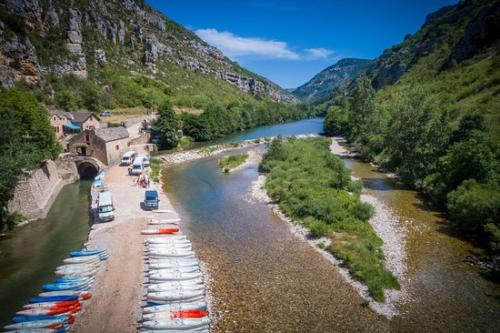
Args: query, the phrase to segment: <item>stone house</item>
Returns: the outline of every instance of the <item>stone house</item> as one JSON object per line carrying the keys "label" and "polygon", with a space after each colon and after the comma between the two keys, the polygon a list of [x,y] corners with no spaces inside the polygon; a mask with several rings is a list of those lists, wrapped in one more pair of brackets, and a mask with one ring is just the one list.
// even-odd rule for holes
{"label": "stone house", "polygon": [[74,112],[73,114],[72,112],[73,118],[72,122],[76,125],[80,126],[81,130],[85,130],[98,129],[100,128],[100,119],[98,116],[91,112]]}
{"label": "stone house", "polygon": [[49,116],[50,124],[54,130],[56,135],[56,138],[59,139],[63,137],[67,132],[66,127],[70,125],[73,118],[71,114],[72,113],[56,110],[49,110]]}
{"label": "stone house", "polygon": [[92,156],[108,166],[119,163],[123,154],[128,151],[130,142],[129,137],[129,133],[126,128],[120,127],[112,127],[114,128],[91,129],[85,130],[73,136],[70,140],[67,147],[70,153],[80,156]]}
{"label": "stone house", "polygon": [[100,128],[100,124],[99,119],[96,115],[90,112],[67,112],[59,110],[49,110],[50,119],[50,123],[54,130],[56,135],[56,139],[60,139],[67,134],[80,132],[81,130],[90,129],[96,129]]}

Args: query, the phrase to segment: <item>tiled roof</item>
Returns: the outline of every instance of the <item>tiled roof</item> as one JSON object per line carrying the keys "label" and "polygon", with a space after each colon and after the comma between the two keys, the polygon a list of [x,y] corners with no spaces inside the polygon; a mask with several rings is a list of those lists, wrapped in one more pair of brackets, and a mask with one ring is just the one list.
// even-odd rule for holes
{"label": "tiled roof", "polygon": [[73,116],[73,122],[80,124],[84,123],[85,121],[93,115],[96,116],[91,112],[75,112],[71,113]]}
{"label": "tiled roof", "polygon": [[54,109],[49,109],[49,114],[52,116],[56,115],[57,116],[60,118],[63,117],[65,117],[71,120],[74,120],[73,113],[60,110]]}
{"label": "tiled roof", "polygon": [[110,128],[102,128],[95,130],[95,134],[100,138],[106,142],[127,138],[129,137],[129,133],[127,129],[123,127],[112,127]]}

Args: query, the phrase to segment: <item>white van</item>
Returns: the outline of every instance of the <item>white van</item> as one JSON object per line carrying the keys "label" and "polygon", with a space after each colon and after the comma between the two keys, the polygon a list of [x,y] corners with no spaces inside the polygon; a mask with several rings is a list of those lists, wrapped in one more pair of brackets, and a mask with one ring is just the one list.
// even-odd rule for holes
{"label": "white van", "polygon": [[140,154],[142,155],[138,155],[135,162],[138,161],[142,161],[142,164],[144,168],[149,167],[150,165],[149,159],[144,155]]}
{"label": "white van", "polygon": [[128,151],[122,156],[121,165],[127,165],[127,166],[131,164],[136,156],[136,152],[134,151]]}
{"label": "white van", "polygon": [[99,193],[98,200],[98,215],[99,219],[101,222],[112,221],[114,218],[114,210],[115,210],[112,202],[111,193],[108,191],[104,191]]}
{"label": "white van", "polygon": [[131,168],[129,168],[129,174],[132,175],[141,175],[144,169],[142,161],[142,159],[140,159],[136,158]]}

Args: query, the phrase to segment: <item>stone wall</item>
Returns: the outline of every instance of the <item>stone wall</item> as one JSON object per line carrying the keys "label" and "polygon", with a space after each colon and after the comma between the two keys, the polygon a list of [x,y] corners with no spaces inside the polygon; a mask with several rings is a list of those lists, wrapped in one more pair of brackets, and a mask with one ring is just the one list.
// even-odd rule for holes
{"label": "stone wall", "polygon": [[46,217],[49,210],[63,186],[77,181],[79,177],[75,163],[71,160],[62,158],[55,161],[50,160],[43,162],[41,168],[34,170],[27,176],[22,177],[18,182],[15,190],[13,199],[8,203],[8,210],[11,212],[17,212],[21,214],[25,220],[34,220]]}

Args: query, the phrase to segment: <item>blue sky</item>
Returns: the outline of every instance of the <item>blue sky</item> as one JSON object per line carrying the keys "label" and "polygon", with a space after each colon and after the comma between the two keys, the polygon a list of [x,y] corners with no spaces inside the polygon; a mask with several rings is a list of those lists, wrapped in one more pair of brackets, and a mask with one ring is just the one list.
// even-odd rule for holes
{"label": "blue sky", "polygon": [[423,23],[427,14],[449,4],[454,4],[458,0],[416,0],[412,1],[374,0],[310,0],[306,1],[262,0],[232,1],[224,0],[147,0],[148,3],[169,17],[193,31],[210,44],[219,48],[229,57],[249,69],[272,80],[285,88],[293,88],[305,83],[314,75],[326,67],[345,57],[375,58],[385,49],[400,42],[406,34],[416,32]]}

